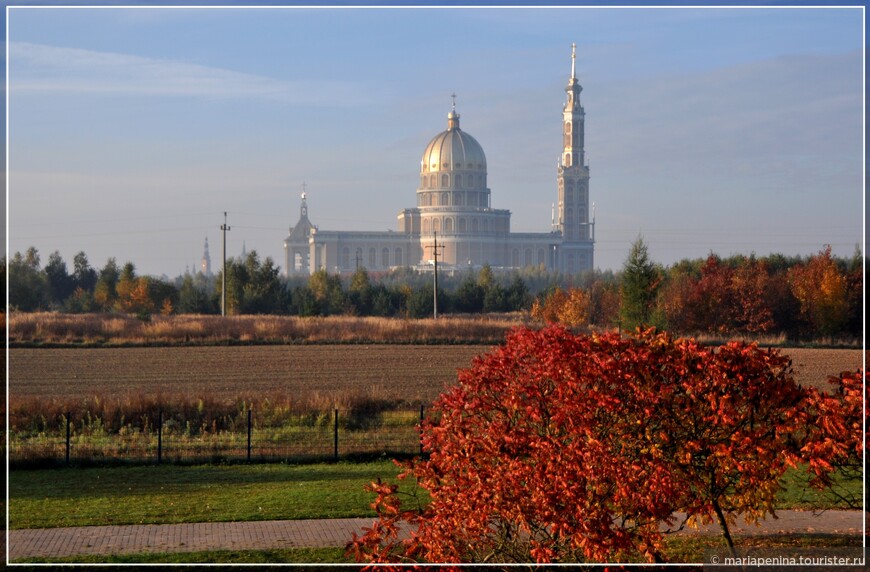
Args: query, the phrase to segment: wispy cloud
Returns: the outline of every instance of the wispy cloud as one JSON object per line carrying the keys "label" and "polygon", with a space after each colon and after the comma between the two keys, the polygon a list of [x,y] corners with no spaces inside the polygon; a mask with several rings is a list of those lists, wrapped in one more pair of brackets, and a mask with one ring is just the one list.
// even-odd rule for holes
{"label": "wispy cloud", "polygon": [[349,82],[316,80],[287,81],[197,64],[118,53],[97,51],[22,42],[14,42],[9,45],[10,90],[14,93],[70,94],[145,96],[165,96],[268,99],[300,105],[358,105],[366,103],[334,95],[348,92],[365,93],[365,89]]}

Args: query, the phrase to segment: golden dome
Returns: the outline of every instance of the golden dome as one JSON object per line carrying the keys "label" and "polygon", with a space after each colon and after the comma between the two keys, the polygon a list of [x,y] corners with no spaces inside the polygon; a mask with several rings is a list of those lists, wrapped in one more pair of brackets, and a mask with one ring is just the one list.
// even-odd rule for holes
{"label": "golden dome", "polygon": [[452,110],[448,115],[448,129],[435,136],[427,145],[421,160],[421,173],[437,172],[464,171],[486,172],[486,160],[484,152],[480,144],[470,135],[460,129],[459,124],[459,114]]}

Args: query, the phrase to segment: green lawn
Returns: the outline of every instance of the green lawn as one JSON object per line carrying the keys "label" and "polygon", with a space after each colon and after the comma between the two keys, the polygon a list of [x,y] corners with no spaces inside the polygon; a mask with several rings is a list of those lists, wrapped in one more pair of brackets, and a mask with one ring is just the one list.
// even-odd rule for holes
{"label": "green lawn", "polygon": [[394,482],[400,470],[390,461],[300,465],[272,464],[243,465],[159,466],[54,469],[50,470],[16,470],[9,473],[9,509],[11,529],[151,523],[205,522],[374,516],[370,504],[374,497],[363,489],[364,485],[378,478]]}
{"label": "green lawn", "polygon": [[[374,498],[363,486],[378,478],[394,483],[400,470],[389,460],[375,462],[295,465],[277,464],[179,466],[166,465],[36,470],[15,470],[8,473],[10,529],[70,526],[240,521],[375,516],[370,504]],[[785,476],[786,489],[780,496],[777,505],[780,509],[796,508],[809,509],[842,508],[832,502],[826,492],[808,488],[803,471],[792,471]],[[846,484],[846,490],[860,500],[862,481],[854,480]],[[402,490],[411,491],[414,484],[401,480]]]}
{"label": "green lawn", "polygon": [[237,551],[223,550],[199,552],[159,553],[146,553],[123,555],[86,555],[64,558],[42,559],[27,559],[15,561],[21,563],[53,563],[62,564],[66,563],[103,564],[158,564],[162,563],[181,564],[195,563],[224,564],[294,563],[354,563],[353,558],[346,557],[344,548],[294,548],[253,551]]}

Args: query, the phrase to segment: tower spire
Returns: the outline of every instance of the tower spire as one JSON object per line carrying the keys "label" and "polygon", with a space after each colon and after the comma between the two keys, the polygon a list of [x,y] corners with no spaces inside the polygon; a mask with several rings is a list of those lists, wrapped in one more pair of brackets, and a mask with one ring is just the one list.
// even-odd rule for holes
{"label": "tower spire", "polygon": [[301,199],[300,214],[300,219],[307,218],[308,211],[307,202],[307,190],[306,192],[307,186],[303,180],[302,187]]}
{"label": "tower spire", "polygon": [[574,80],[576,79],[575,67],[576,57],[576,44],[572,42],[572,60],[571,79]]}

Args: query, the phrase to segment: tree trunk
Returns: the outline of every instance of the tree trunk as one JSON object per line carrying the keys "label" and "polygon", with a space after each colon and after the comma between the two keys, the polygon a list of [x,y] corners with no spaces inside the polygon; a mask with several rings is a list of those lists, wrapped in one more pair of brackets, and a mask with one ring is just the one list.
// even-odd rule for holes
{"label": "tree trunk", "polygon": [[724,537],[733,557],[737,558],[736,550],[731,536],[729,530],[728,524],[724,514],[717,500],[715,498],[712,504],[717,516]]}

